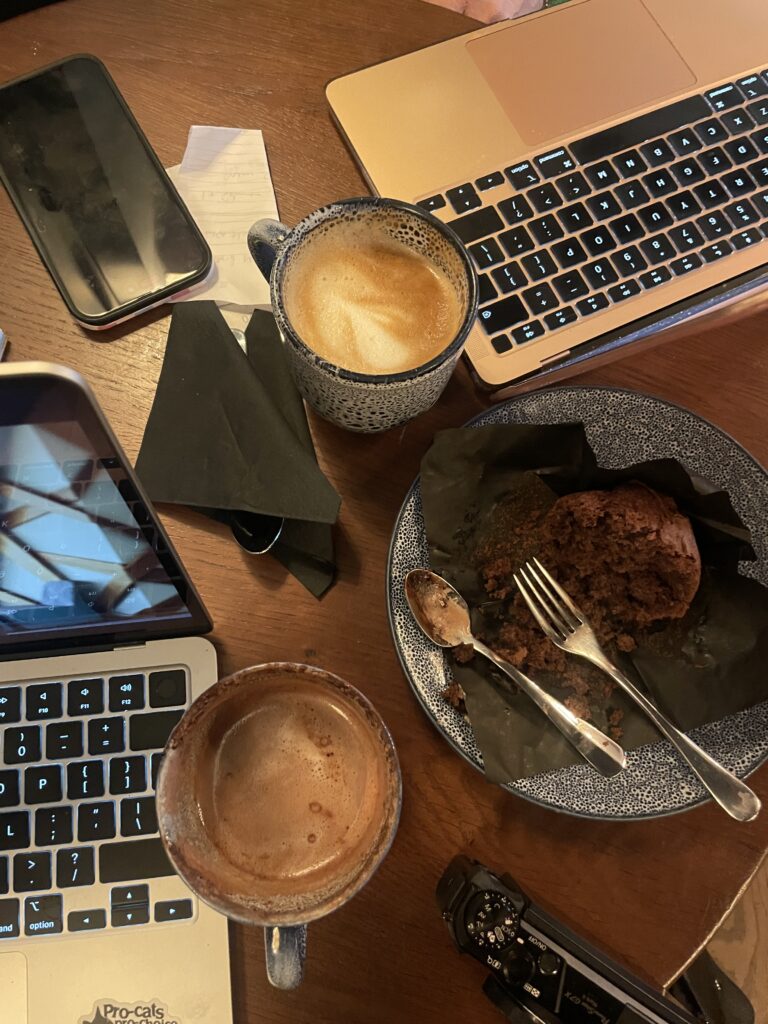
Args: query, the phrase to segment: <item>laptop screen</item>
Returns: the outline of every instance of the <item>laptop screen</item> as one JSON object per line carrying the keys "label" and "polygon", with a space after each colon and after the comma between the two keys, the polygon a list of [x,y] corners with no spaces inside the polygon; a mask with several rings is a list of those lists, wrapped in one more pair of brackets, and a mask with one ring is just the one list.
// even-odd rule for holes
{"label": "laptop screen", "polygon": [[141,497],[125,459],[86,392],[74,381],[50,375],[20,375],[0,376],[0,652],[122,641],[199,633],[211,628],[207,617],[151,508]]}

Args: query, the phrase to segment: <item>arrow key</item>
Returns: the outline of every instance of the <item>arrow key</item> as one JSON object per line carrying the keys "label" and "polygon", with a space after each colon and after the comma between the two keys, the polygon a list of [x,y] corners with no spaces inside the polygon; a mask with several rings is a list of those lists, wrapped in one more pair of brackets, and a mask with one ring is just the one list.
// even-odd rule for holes
{"label": "arrow key", "polygon": [[111,923],[113,927],[121,927],[148,923],[149,919],[149,909],[147,903],[137,903],[125,905],[112,905],[111,916]]}
{"label": "arrow key", "polygon": [[67,927],[70,932],[102,929],[106,927],[106,912],[102,909],[93,909],[95,910],[77,911],[73,911],[68,914],[67,921]]}
{"label": "arrow key", "polygon": [[149,919],[149,896],[148,885],[138,885],[112,888],[110,896],[111,902],[111,922],[113,927],[120,927],[148,923]]}
{"label": "arrow key", "polygon": [[120,887],[113,888],[110,895],[112,908],[117,906],[124,907],[138,904],[143,905],[147,905],[149,901],[149,895],[148,886],[139,884],[134,886]]}
{"label": "arrow key", "polygon": [[188,919],[193,916],[193,907],[191,899],[177,899],[179,900],[161,901],[156,903],[154,910],[154,918],[156,922],[163,922],[177,920]]}

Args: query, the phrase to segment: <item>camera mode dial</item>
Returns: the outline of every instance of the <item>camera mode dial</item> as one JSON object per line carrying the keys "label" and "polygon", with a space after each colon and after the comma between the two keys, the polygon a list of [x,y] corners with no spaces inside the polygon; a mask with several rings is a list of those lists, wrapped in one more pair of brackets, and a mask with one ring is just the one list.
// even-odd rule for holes
{"label": "camera mode dial", "polygon": [[465,915],[465,925],[468,936],[477,949],[484,951],[499,951],[505,949],[515,941],[519,924],[519,915],[509,898],[501,892],[485,891],[474,896],[468,905]]}

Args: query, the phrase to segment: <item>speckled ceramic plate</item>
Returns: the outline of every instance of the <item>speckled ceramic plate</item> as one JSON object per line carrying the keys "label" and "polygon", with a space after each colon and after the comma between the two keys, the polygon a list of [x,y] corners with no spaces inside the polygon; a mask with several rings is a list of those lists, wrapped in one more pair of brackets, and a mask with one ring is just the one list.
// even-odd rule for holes
{"label": "speckled ceramic plate", "polygon": [[[647,395],[617,389],[574,387],[553,389],[522,396],[483,413],[467,424],[472,427],[503,423],[546,424],[582,421],[600,464],[613,469],[644,460],[671,456],[725,489],[750,532],[759,561],[741,565],[741,571],[768,585],[768,473],[742,448],[724,432],[689,411]],[[666,741],[628,751],[627,768],[612,780],[605,779],[584,763],[509,783],[505,788],[524,798],[564,812],[593,818],[628,819],[652,817],[692,808],[707,798],[707,793]],[[429,565],[418,478],[406,497],[394,527],[388,566],[388,607],[394,641],[406,675],[422,707],[445,738],[468,761],[482,771],[482,759],[468,723],[440,695],[452,676],[445,654],[422,635],[411,616],[403,594],[403,580],[409,569]],[[743,778],[768,758],[768,701],[692,731],[690,735],[715,758]]]}

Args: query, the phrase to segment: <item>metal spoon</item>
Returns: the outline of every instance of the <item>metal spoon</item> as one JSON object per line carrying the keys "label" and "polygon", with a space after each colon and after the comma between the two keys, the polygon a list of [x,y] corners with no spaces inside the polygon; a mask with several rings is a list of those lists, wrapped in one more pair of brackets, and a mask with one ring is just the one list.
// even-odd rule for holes
{"label": "metal spoon", "polygon": [[620,746],[591,724],[577,717],[561,702],[546,692],[535,682],[511,664],[501,658],[472,634],[468,606],[459,593],[443,578],[428,569],[414,569],[407,574],[404,585],[406,599],[417,623],[427,637],[439,646],[445,648],[468,644],[491,661],[525,692],[553,724],[590,764],[606,777],[613,777],[626,765],[626,755]]}

